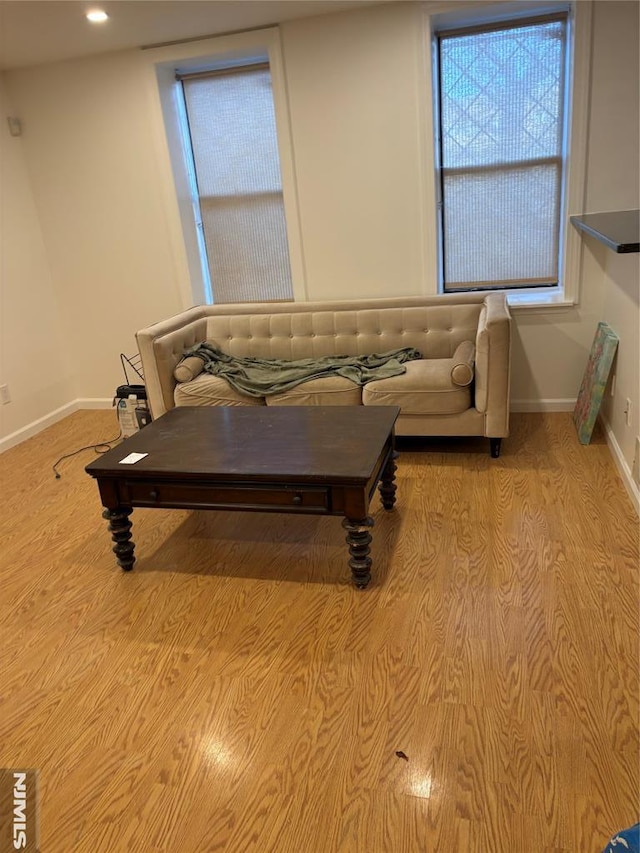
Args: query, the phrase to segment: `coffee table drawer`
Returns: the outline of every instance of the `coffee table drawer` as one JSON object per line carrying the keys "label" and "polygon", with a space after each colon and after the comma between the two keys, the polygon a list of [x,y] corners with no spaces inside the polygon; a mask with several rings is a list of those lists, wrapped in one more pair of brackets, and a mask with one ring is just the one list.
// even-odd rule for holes
{"label": "coffee table drawer", "polygon": [[232,485],[185,483],[142,483],[138,481],[127,481],[125,487],[128,495],[122,497],[133,505],[150,507],[213,508],[226,508],[267,509],[291,512],[327,512],[329,507],[329,490],[321,487],[279,487],[255,485],[238,486]]}

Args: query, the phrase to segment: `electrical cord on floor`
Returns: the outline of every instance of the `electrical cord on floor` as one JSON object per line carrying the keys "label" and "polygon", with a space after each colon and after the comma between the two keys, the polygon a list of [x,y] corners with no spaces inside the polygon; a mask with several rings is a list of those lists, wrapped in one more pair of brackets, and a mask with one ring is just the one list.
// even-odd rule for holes
{"label": "electrical cord on floor", "polygon": [[98,454],[105,453],[112,448],[113,445],[122,438],[122,432],[120,431],[117,437],[113,439],[82,447],[70,453],[61,456],[52,466],[56,479],[60,479],[61,475],[57,470],[57,466],[64,460],[74,456],[83,451],[93,449]]}

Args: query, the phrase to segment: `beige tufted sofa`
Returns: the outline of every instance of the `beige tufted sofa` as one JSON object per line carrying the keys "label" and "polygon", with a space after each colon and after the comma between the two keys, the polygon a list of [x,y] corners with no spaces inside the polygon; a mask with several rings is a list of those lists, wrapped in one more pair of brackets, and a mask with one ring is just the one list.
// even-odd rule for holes
{"label": "beige tufted sofa", "polygon": [[[492,455],[499,456],[501,438],[508,435],[511,321],[504,293],[474,293],[431,297],[413,297],[336,302],[252,303],[198,306],[136,333],[149,402],[154,419],[176,405],[398,405],[402,409],[396,428],[399,435],[434,436],[489,436]],[[203,372],[188,381],[178,382],[173,374],[186,349],[206,340],[230,355],[296,359],[332,355],[367,355],[409,346],[419,350],[423,359],[407,362],[404,375],[369,382],[362,388],[340,376],[310,380],[283,394],[255,398],[238,392],[223,379]]]}

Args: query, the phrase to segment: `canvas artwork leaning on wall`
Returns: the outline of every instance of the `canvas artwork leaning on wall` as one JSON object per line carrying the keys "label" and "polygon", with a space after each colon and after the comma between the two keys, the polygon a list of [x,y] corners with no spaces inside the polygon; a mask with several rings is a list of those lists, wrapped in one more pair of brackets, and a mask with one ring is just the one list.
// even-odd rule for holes
{"label": "canvas artwork leaning on wall", "polygon": [[594,339],[576,403],[573,417],[581,444],[589,444],[600,408],[613,361],[618,344],[618,337],[605,322],[599,322]]}

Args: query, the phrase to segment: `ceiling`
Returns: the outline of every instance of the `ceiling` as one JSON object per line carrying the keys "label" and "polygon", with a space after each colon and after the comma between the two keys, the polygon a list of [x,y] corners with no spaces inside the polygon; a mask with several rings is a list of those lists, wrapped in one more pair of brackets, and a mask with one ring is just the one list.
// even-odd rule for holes
{"label": "ceiling", "polygon": [[[362,7],[384,0],[104,0],[0,0],[0,69],[10,69],[146,45],[152,45],[264,26],[298,18]],[[93,24],[86,20],[85,12],[99,7],[109,14],[109,20],[103,24]]]}

